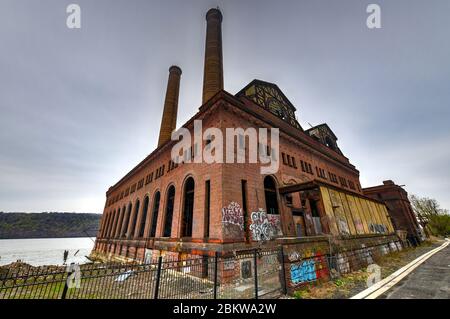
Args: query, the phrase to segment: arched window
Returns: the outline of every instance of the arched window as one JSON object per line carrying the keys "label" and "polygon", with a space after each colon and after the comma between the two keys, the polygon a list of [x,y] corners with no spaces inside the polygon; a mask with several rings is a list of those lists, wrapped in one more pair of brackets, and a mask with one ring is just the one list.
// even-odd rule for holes
{"label": "arched window", "polygon": [[181,237],[192,237],[193,216],[194,200],[194,195],[195,183],[192,177],[189,177],[186,181],[184,188],[184,193],[183,214],[181,228]]}
{"label": "arched window", "polygon": [[158,216],[160,201],[160,193],[158,190],[154,196],[153,204],[153,208],[151,226],[150,237],[155,237],[156,235],[157,224]]}
{"label": "arched window", "polygon": [[128,229],[130,218],[132,208],[132,204],[130,203],[128,206],[128,207],[124,216],[124,219],[121,232],[120,237],[124,237]]}
{"label": "arched window", "polygon": [[108,226],[106,234],[106,237],[109,238],[111,237],[111,234],[113,226],[116,213],[115,209],[111,214],[109,218]]}
{"label": "arched window", "polygon": [[117,237],[118,230],[117,230],[119,226],[120,218],[122,211],[120,207],[119,208],[117,212],[117,214],[115,218],[115,224],[114,224],[112,237],[115,238]]}
{"label": "arched window", "polygon": [[120,209],[116,211],[115,210],[113,217],[112,215],[112,220],[111,227],[109,232],[109,236],[110,238],[114,237],[116,225],[117,220],[117,216]]}
{"label": "arched window", "polygon": [[114,210],[114,212],[112,216],[111,217],[110,225],[108,233],[108,237],[111,238],[113,235],[115,223],[117,212],[117,210]]}
{"label": "arched window", "polygon": [[175,188],[172,184],[172,186],[170,186],[168,191],[167,194],[166,205],[166,209],[164,227],[163,237],[170,237],[171,235],[172,223],[174,204],[175,192]]}
{"label": "arched window", "polygon": [[109,219],[109,215],[108,213],[104,213],[102,219],[100,229],[101,227],[100,237],[105,237],[107,225]]}
{"label": "arched window", "polygon": [[325,140],[326,146],[327,146],[332,149],[334,150],[335,149],[335,145],[331,138],[328,136],[326,136]]}
{"label": "arched window", "polygon": [[142,216],[141,217],[138,235],[141,239],[144,235],[145,227],[147,218],[147,214],[149,203],[149,198],[147,195],[144,200]]}
{"label": "arched window", "polygon": [[121,233],[122,229],[123,218],[125,214],[125,207],[124,205],[121,211],[120,210],[119,218],[117,222],[116,234],[115,232],[114,237],[119,238]]}
{"label": "arched window", "polygon": [[140,201],[138,200],[136,200],[135,209],[134,207],[134,212],[131,217],[131,221],[132,223],[130,229],[130,231],[127,237],[129,238],[134,236],[136,228],[137,221],[139,210],[140,205]]}
{"label": "arched window", "polygon": [[277,199],[276,187],[274,179],[270,176],[266,176],[264,180],[265,199],[267,212],[269,214],[279,214],[278,204]]}

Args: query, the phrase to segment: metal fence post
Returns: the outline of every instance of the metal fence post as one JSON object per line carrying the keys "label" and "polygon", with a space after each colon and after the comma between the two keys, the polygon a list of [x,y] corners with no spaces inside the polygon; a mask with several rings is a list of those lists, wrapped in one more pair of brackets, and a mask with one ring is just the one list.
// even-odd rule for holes
{"label": "metal fence post", "polygon": [[65,281],[64,287],[62,292],[61,299],[66,299],[66,297],[68,289],[68,281],[70,277],[73,273],[74,272],[72,269],[70,272],[69,270],[67,277]]}
{"label": "metal fence post", "polygon": [[217,294],[218,276],[218,254],[219,254],[216,250],[215,254],[214,265],[214,299],[217,299]]}
{"label": "metal fence post", "polygon": [[281,264],[282,276],[281,278],[283,282],[282,283],[283,287],[282,285],[283,293],[286,294],[287,294],[287,285],[286,274],[284,256],[284,249],[282,245],[281,245],[280,249],[281,259]]}
{"label": "metal fence post", "polygon": [[156,282],[155,286],[154,299],[158,299],[158,295],[160,286],[160,281],[162,265],[162,256],[159,256],[158,259],[157,275]]}
{"label": "metal fence post", "polygon": [[257,249],[255,249],[254,252],[254,266],[255,282],[254,281],[255,287],[255,299],[258,299],[258,279],[257,262]]}

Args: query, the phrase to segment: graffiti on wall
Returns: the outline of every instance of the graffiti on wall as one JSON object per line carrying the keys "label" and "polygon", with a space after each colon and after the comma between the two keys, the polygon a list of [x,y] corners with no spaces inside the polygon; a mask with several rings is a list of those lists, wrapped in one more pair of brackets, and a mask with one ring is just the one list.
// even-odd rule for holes
{"label": "graffiti on wall", "polygon": [[380,251],[382,255],[385,255],[389,253],[389,245],[385,244],[385,245],[378,246],[380,247]]}
{"label": "graffiti on wall", "polygon": [[372,252],[372,248],[367,248],[365,244],[361,244],[361,248],[359,251],[359,259],[364,261],[368,264],[372,264],[373,263]]}
{"label": "graffiti on wall", "polygon": [[241,275],[242,279],[247,279],[252,277],[252,261],[250,260],[245,260],[241,261]]}
{"label": "graffiti on wall", "polygon": [[326,260],[326,258],[320,251],[316,253],[315,261],[316,275],[317,278],[324,278],[328,276],[329,274],[328,268],[328,264]]}
{"label": "graffiti on wall", "polygon": [[274,237],[283,235],[282,234],[281,227],[280,215],[272,214],[267,214],[267,216],[269,223],[272,227],[273,235]]}
{"label": "graffiti on wall", "polygon": [[280,223],[280,218],[278,215],[268,214],[261,208],[257,211],[251,213],[251,222],[250,229],[252,233],[253,240],[258,241],[267,241],[272,239],[281,234]]}
{"label": "graffiti on wall", "polygon": [[340,217],[337,218],[339,229],[341,234],[346,235],[350,235],[349,227],[348,226],[347,222],[344,218]]}
{"label": "graffiti on wall", "polygon": [[364,230],[362,222],[359,218],[355,218],[354,222],[355,224],[356,229],[358,234],[363,234],[364,232]]}
{"label": "graffiti on wall", "polygon": [[[312,251],[307,251],[302,254],[296,251],[289,252],[288,258],[291,262],[295,261],[290,267],[291,282],[295,285],[304,283],[314,281],[318,279],[327,277],[329,274],[327,263],[324,255],[319,251],[314,252]],[[302,258],[306,258],[303,261]]]}
{"label": "graffiti on wall", "polygon": [[289,253],[288,258],[289,261],[292,262],[296,261],[301,259],[301,257],[300,253],[296,251],[293,251]]}
{"label": "graffiti on wall", "polygon": [[244,226],[244,218],[242,210],[239,204],[235,202],[231,202],[227,207],[223,207],[222,210],[222,223],[227,224],[238,226],[242,230]]}
{"label": "graffiti on wall", "polygon": [[278,257],[279,256],[275,255],[271,254],[273,255],[266,255],[261,256],[262,264],[264,265],[273,266],[271,265],[276,265],[278,266],[280,262],[279,263]]}
{"label": "graffiti on wall", "polygon": [[222,208],[222,226],[225,239],[226,238],[239,238],[244,236],[244,218],[243,211],[239,204],[235,202],[231,202],[228,206]]}
{"label": "graffiti on wall", "polygon": [[224,270],[231,270],[235,269],[236,265],[235,266],[235,261],[233,260],[225,260],[224,263],[224,267],[223,265]]}
{"label": "graffiti on wall", "polygon": [[294,284],[299,284],[307,282],[315,281],[317,278],[315,268],[315,263],[313,259],[312,259],[301,262],[302,263],[291,264],[290,270],[291,274],[291,282]]}
{"label": "graffiti on wall", "polygon": [[346,255],[342,253],[338,253],[337,256],[337,268],[340,273],[346,273],[350,272],[350,264]]}
{"label": "graffiti on wall", "polygon": [[398,250],[397,247],[396,243],[392,242],[389,243],[390,249],[390,250],[395,252],[396,251]]}
{"label": "graffiti on wall", "polygon": [[388,230],[386,226],[381,224],[377,224],[371,223],[369,226],[370,231],[372,232],[381,234],[388,233]]}

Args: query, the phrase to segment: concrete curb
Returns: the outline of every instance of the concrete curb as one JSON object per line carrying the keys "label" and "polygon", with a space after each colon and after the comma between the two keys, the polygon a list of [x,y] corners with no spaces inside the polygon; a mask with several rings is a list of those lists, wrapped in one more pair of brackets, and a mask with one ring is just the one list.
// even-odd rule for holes
{"label": "concrete curb", "polygon": [[450,240],[446,239],[447,241],[440,246],[420,256],[405,266],[401,268],[389,276],[365,290],[361,292],[350,298],[351,299],[374,299],[381,295],[385,292],[390,289],[424,262],[438,252],[445,248],[450,244]]}

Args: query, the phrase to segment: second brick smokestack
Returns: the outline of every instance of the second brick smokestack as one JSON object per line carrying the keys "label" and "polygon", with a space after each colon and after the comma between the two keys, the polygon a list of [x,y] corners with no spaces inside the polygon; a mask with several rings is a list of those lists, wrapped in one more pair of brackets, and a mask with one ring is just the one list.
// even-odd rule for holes
{"label": "second brick smokestack", "polygon": [[219,9],[210,9],[206,15],[207,24],[206,39],[203,86],[203,94],[202,105],[206,102],[219,91],[223,89],[223,69],[222,46],[222,33],[221,29],[222,15]]}
{"label": "second brick smokestack", "polygon": [[180,81],[182,70],[177,66],[171,66],[169,69],[169,75],[166,93],[163,113],[162,117],[159,137],[158,146],[159,147],[163,144],[171,139],[171,134],[176,128],[177,114],[179,93]]}

